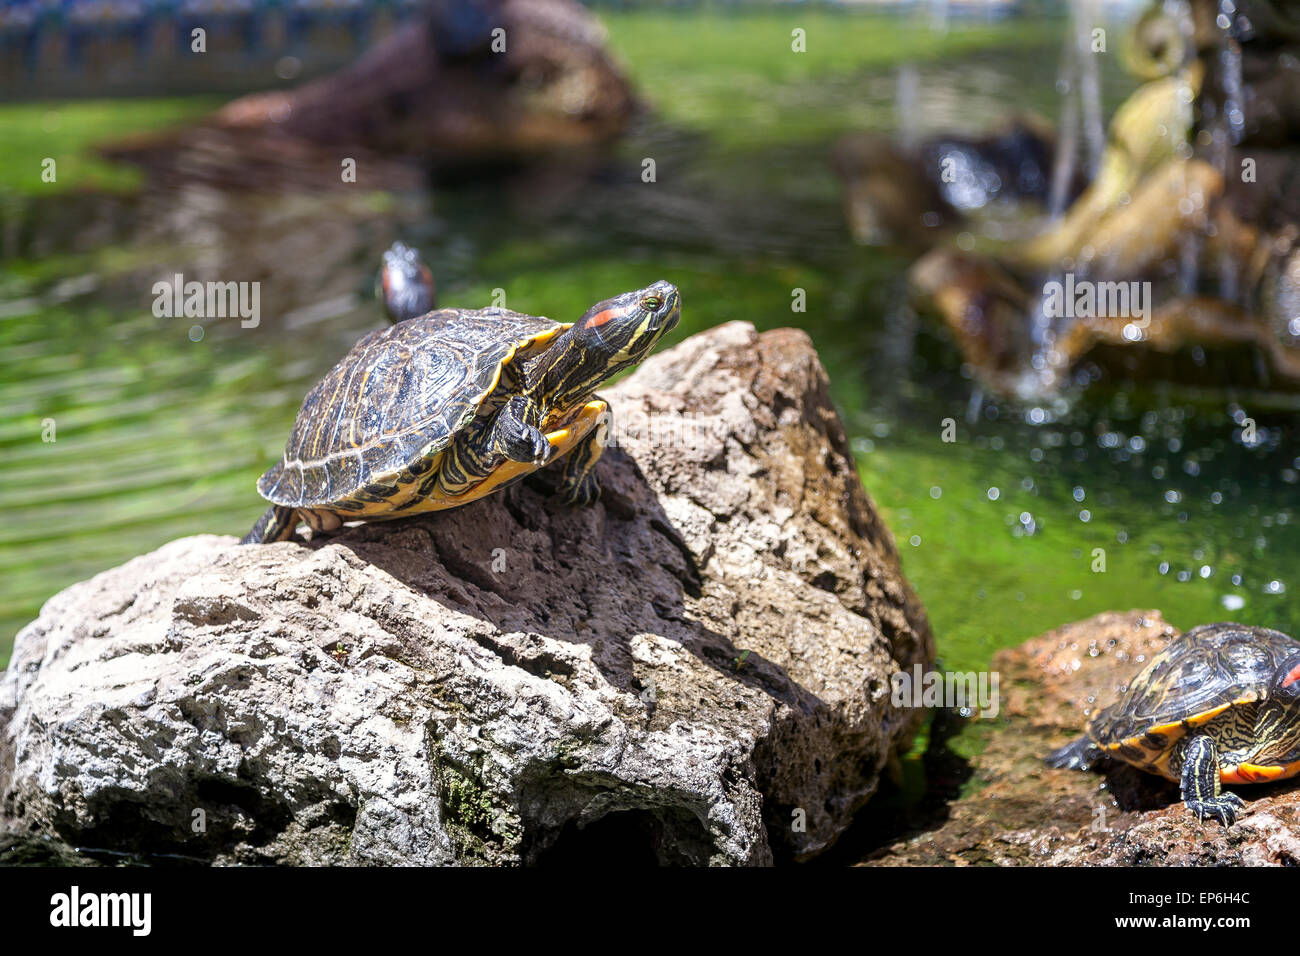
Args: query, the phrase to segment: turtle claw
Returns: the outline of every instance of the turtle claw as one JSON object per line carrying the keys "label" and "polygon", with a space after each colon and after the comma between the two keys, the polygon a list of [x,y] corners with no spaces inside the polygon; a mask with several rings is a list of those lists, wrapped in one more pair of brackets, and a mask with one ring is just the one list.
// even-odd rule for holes
{"label": "turtle claw", "polygon": [[1045,763],[1053,768],[1087,771],[1102,760],[1103,755],[1100,749],[1086,736],[1077,739],[1043,757]]}
{"label": "turtle claw", "polygon": [[532,452],[532,462],[540,466],[548,460],[552,452],[552,447],[546,436],[539,430],[533,428],[531,437],[532,441],[531,454]]}
{"label": "turtle claw", "polygon": [[1235,822],[1239,813],[1245,806],[1245,801],[1234,793],[1224,793],[1216,797],[1205,799],[1190,799],[1185,802],[1187,808],[1203,822],[1208,819],[1214,819],[1226,827],[1231,827]]}
{"label": "turtle claw", "polygon": [[516,434],[509,434],[503,442],[502,450],[508,459],[516,462],[534,464],[539,466],[545,463],[551,452],[551,446],[545,435],[539,430],[530,426],[520,426]]}

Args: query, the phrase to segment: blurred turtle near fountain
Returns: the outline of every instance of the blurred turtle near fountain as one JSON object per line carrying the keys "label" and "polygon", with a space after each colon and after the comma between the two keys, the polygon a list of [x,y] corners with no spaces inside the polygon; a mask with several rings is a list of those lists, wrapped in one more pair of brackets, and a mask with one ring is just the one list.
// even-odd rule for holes
{"label": "blurred turtle near fountain", "polygon": [[384,254],[376,282],[376,297],[382,304],[389,320],[394,324],[424,315],[435,308],[436,290],[432,272],[422,260],[418,250],[397,240]]}
{"label": "blurred turtle near fountain", "polygon": [[[911,279],[922,306],[940,314],[980,379],[999,393],[1035,397],[1101,378],[1154,379],[1291,392],[1300,388],[1300,192],[1290,187],[1300,170],[1300,3],[1290,0],[1193,0],[1163,4],[1143,15],[1132,32],[1127,62],[1144,82],[1115,113],[1095,177],[1086,190],[1040,233],[1031,239],[932,250],[913,267]],[[1061,292],[1075,290],[1128,308],[1061,308]],[[1147,283],[1146,305],[1137,309],[1127,290],[1140,294]]]}

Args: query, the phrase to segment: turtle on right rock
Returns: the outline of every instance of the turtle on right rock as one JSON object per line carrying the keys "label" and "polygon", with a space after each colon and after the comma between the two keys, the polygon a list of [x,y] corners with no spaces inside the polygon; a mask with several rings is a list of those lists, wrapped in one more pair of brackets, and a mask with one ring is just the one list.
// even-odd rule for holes
{"label": "turtle on right rock", "polygon": [[1156,654],[1115,703],[1100,712],[1089,724],[1086,735],[1046,756],[1045,761],[1053,767],[1090,770],[1104,758],[1114,758],[1180,783],[1184,804],[1201,819],[1212,818],[1229,827],[1245,804],[1237,794],[1221,791],[1221,784],[1259,783],[1284,779],[1300,773],[1300,643],[1275,630],[1231,623],[1218,623],[1194,627]]}

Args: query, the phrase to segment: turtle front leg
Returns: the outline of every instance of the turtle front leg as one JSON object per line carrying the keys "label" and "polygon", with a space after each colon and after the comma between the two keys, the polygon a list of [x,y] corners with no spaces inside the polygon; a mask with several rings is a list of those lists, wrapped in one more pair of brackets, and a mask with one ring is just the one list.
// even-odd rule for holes
{"label": "turtle front leg", "polygon": [[506,460],[541,466],[550,454],[551,444],[537,426],[542,413],[534,400],[518,394],[512,397],[488,419],[459,433],[445,453],[436,478],[437,496],[451,498],[467,493],[490,475]]}
{"label": "turtle front leg", "polygon": [[603,452],[608,431],[608,406],[604,405],[596,423],[582,440],[573,447],[566,457],[556,492],[566,504],[577,507],[590,505],[599,500],[601,492],[595,469],[596,464]]}
{"label": "turtle front leg", "polygon": [[497,412],[489,433],[488,440],[490,453],[500,455],[515,462],[541,464],[545,462],[550,452],[550,444],[538,426],[541,420],[541,409],[537,402],[527,396],[515,395]]}
{"label": "turtle front leg", "polygon": [[1231,826],[1235,821],[1238,811],[1244,807],[1244,801],[1235,794],[1221,792],[1219,765],[1215,744],[1212,738],[1202,735],[1190,738],[1185,751],[1181,780],[1181,792],[1185,805],[1203,821],[1208,818],[1216,819],[1225,826]]}

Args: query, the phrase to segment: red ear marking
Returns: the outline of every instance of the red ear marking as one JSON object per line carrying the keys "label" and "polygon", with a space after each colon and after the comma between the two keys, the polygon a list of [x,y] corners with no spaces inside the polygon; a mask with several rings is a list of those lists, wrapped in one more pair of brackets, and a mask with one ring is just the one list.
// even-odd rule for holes
{"label": "red ear marking", "polygon": [[1300,679],[1300,665],[1298,665],[1289,671],[1281,683],[1281,686],[1288,687]]}
{"label": "red ear marking", "polygon": [[618,314],[616,310],[612,309],[606,309],[590,317],[585,323],[587,327],[592,328],[600,326],[607,323],[615,318]]}

